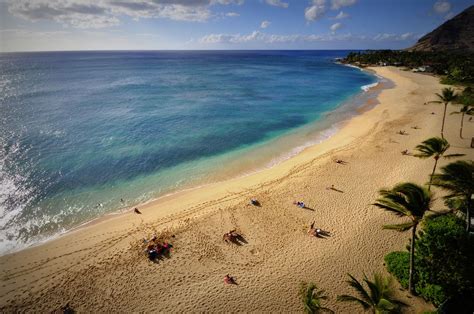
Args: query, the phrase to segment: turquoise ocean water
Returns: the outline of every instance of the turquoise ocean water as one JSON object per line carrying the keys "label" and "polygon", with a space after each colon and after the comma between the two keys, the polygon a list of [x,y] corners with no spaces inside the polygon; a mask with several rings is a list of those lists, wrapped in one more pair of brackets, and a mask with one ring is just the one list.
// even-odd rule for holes
{"label": "turquoise ocean water", "polygon": [[334,58],[345,56],[349,51],[213,51],[171,52],[59,52],[0,54],[0,255],[52,237],[99,216],[183,189],[232,177],[270,166],[296,153],[305,147],[325,139],[337,130],[337,123],[355,113],[352,102],[367,86],[376,82],[377,78],[360,70],[333,63]]}

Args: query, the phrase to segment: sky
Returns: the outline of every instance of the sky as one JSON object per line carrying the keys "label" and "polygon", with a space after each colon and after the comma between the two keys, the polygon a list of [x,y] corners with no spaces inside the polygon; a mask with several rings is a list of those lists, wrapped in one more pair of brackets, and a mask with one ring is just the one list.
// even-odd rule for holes
{"label": "sky", "polygon": [[472,0],[259,0],[0,0],[0,52],[33,51],[98,50],[161,50],[264,49],[397,49],[409,47],[424,35],[473,4]]}

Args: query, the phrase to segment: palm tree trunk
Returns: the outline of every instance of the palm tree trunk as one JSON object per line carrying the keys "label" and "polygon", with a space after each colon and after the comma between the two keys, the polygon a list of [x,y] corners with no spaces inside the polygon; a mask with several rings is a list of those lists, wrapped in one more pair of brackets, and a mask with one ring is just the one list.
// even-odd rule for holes
{"label": "palm tree trunk", "polygon": [[428,191],[430,191],[433,175],[434,175],[436,170],[438,160],[439,159],[435,157],[435,163],[433,168],[432,173],[430,177],[430,180],[428,186]]}
{"label": "palm tree trunk", "polygon": [[442,124],[441,132],[441,136],[444,140],[444,127],[446,114],[447,108],[448,103],[446,102],[445,101],[444,106],[445,104],[443,117]]}
{"label": "palm tree trunk", "polygon": [[471,216],[470,218],[471,202],[472,195],[467,195],[467,203],[466,222],[466,232],[470,233]]}
{"label": "palm tree trunk", "polygon": [[460,138],[463,139],[462,133],[463,129],[463,124],[464,114],[466,113],[462,112],[461,120],[460,133]]}
{"label": "palm tree trunk", "polygon": [[412,236],[410,248],[410,257],[409,276],[409,290],[410,294],[414,295],[415,293],[414,288],[414,284],[413,280],[414,276],[414,263],[415,255],[414,257],[415,249],[415,244],[416,230],[417,224],[415,224],[412,228]]}

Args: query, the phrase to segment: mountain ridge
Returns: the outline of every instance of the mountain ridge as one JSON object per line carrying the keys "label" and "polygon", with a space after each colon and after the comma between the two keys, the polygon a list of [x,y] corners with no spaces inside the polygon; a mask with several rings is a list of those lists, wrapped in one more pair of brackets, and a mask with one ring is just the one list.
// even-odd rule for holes
{"label": "mountain ridge", "polygon": [[429,33],[420,38],[416,44],[405,50],[412,51],[444,51],[448,50],[453,51],[467,51],[474,52],[474,4],[459,14],[444,23]]}

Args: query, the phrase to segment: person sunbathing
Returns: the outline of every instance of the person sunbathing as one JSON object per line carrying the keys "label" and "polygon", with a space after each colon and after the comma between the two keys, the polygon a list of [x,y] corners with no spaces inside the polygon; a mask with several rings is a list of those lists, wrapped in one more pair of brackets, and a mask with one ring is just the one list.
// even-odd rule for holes
{"label": "person sunbathing", "polygon": [[252,205],[257,206],[261,206],[260,202],[256,199],[254,198],[252,198],[250,202],[251,202]]}
{"label": "person sunbathing", "polygon": [[404,155],[409,155],[408,149],[406,149],[401,152],[403,156]]}
{"label": "person sunbathing", "polygon": [[237,284],[234,278],[232,277],[228,274],[224,277],[224,283],[227,284]]}
{"label": "person sunbathing", "polygon": [[305,208],[305,206],[304,202],[298,201],[294,201],[293,204],[301,208]]}
{"label": "person sunbathing", "polygon": [[235,232],[237,231],[234,229],[228,232],[223,235],[223,240],[226,242],[235,242],[239,235],[239,234]]}

